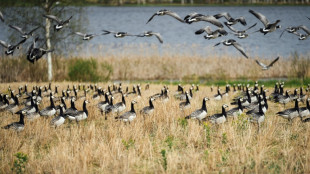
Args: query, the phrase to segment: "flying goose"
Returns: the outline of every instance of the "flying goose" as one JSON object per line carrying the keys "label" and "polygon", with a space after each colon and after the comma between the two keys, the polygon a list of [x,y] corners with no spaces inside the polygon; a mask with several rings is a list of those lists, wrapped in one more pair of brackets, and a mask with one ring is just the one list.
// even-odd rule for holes
{"label": "flying goose", "polygon": [[202,106],[200,109],[196,110],[189,115],[184,118],[187,119],[197,119],[199,122],[200,123],[202,119],[206,118],[207,114],[206,100],[207,101],[210,99],[206,97],[203,99]]}
{"label": "flying goose", "polygon": [[27,39],[31,37],[32,35],[33,37],[33,34],[36,30],[40,28],[41,27],[37,27],[33,29],[28,32],[26,32],[21,28],[17,26],[9,25],[9,27],[19,32],[20,34],[21,32],[21,37],[25,39]]}
{"label": "flying goose", "polygon": [[53,126],[55,126],[55,128],[61,125],[65,122],[64,109],[64,105],[62,104],[60,104],[60,114],[56,117],[51,120],[50,124]]}
{"label": "flying goose", "polygon": [[1,128],[8,129],[12,129],[18,132],[22,131],[23,129],[24,131],[24,117],[25,111],[22,111],[20,114],[20,118],[19,122],[14,122],[10,124],[3,127]]}
{"label": "flying goose", "polygon": [[169,10],[163,9],[164,10],[160,10],[152,15],[149,19],[146,24],[150,22],[155,16],[162,16],[167,15],[171,16],[181,22],[184,23],[184,20],[176,13]]}
{"label": "flying goose", "polygon": [[6,56],[7,55],[13,55],[14,51],[16,50],[14,49],[19,49],[19,46],[22,44],[27,40],[25,39],[22,40],[18,43],[14,45],[9,44],[1,40],[0,41],[0,45],[1,45],[8,50],[5,51]]}
{"label": "flying goose", "polygon": [[90,40],[96,36],[104,35],[102,34],[88,34],[79,32],[75,32],[73,33],[83,38],[81,39],[83,40]]}
{"label": "flying goose", "polygon": [[28,49],[27,54],[27,60],[32,63],[34,64],[34,62],[39,60],[44,55],[47,53],[55,51],[53,49],[49,50],[48,50],[41,48],[37,47],[36,43],[39,38],[37,38],[39,37],[35,38],[33,42]]}
{"label": "flying goose", "polygon": [[223,106],[222,104],[222,113],[215,114],[207,118],[209,120],[210,120],[211,123],[216,124],[221,124],[225,122],[226,122],[227,118],[226,108],[228,108],[228,105],[224,104]]}
{"label": "flying goose", "polygon": [[284,33],[286,32],[294,34],[295,32],[299,30],[299,26],[295,27],[294,26],[290,26],[290,27],[285,28],[279,37],[281,38]]}
{"label": "flying goose", "polygon": [[298,29],[302,29],[306,34],[302,34],[300,33],[294,32],[295,35],[299,36],[299,40],[306,40],[310,34],[310,31],[306,26],[302,25],[298,27]]}
{"label": "flying goose", "polygon": [[241,17],[235,19],[231,17],[231,15],[227,12],[222,12],[224,13],[220,13],[213,16],[217,19],[218,19],[222,17],[226,17],[224,18],[228,21],[226,22],[225,23],[225,24],[230,26],[233,25],[234,25],[239,22],[243,25],[246,26],[247,24],[244,17],[241,16]]}
{"label": "flying goose", "polygon": [[88,118],[88,111],[86,105],[88,102],[89,104],[88,100],[84,100],[83,105],[83,109],[82,111],[78,111],[72,114],[71,113],[69,118],[68,116],[69,119],[71,117],[71,120],[73,116],[74,117],[76,122],[78,123],[80,121],[84,120]]}
{"label": "flying goose", "polygon": [[56,111],[53,99],[54,97],[51,92],[50,97],[50,106],[47,107],[43,109],[39,112],[41,116],[52,116],[56,114]]}
{"label": "flying goose", "polygon": [[134,105],[137,103],[134,99],[131,103],[131,110],[127,112],[126,112],[123,114],[117,117],[114,118],[120,120],[121,120],[125,122],[129,122],[129,123],[135,119],[136,117],[136,113],[134,107]]}
{"label": "flying goose", "polygon": [[136,35],[139,37],[148,37],[155,36],[161,44],[162,42],[163,44],[163,40],[160,34],[161,33],[156,33],[151,31],[147,31],[142,34],[140,35]]}
{"label": "flying goose", "polygon": [[225,40],[218,43],[214,45],[214,47],[220,45],[221,43],[226,46],[234,46],[244,57],[248,58],[248,57],[245,52],[244,50],[239,43],[238,43],[233,39],[228,39],[230,40]]}
{"label": "flying goose", "polygon": [[298,102],[301,100],[297,99],[295,101],[295,107],[293,108],[287,109],[283,111],[278,112],[277,115],[282,117],[283,118],[290,120],[288,121],[293,121],[291,120],[299,116],[299,109]]}
{"label": "flying goose", "polygon": [[0,10],[0,19],[3,23],[5,21],[4,18],[3,14]]}
{"label": "flying goose", "polygon": [[155,99],[151,97],[149,100],[149,106],[147,106],[140,110],[140,114],[145,115],[149,115],[153,113],[154,109],[153,101],[155,100]]}
{"label": "flying goose", "polygon": [[274,63],[276,63],[279,59],[279,57],[278,57],[272,61],[269,65],[266,65],[261,62],[260,62],[257,60],[255,60],[258,65],[262,67],[262,70],[267,70],[271,67],[272,67]]}
{"label": "flying goose", "polygon": [[231,26],[230,25],[226,25],[233,33],[233,34],[239,38],[239,39],[243,39],[248,37],[248,34],[246,33],[247,31],[255,26],[256,26],[257,23],[255,23],[255,24],[244,30],[237,30]]}
{"label": "flying goose", "polygon": [[264,28],[260,28],[259,32],[263,33],[265,35],[268,33],[275,31],[277,28],[281,28],[281,26],[277,24],[281,21],[279,20],[278,20],[274,23],[269,23],[268,19],[262,14],[254,11],[252,10],[250,10],[248,11],[252,14],[262,22],[264,26]]}
{"label": "flying goose", "polygon": [[189,95],[187,91],[185,92],[186,96],[186,101],[185,102],[181,102],[179,105],[179,107],[181,110],[185,110],[189,108],[190,108],[191,104],[190,105]]}
{"label": "flying goose", "polygon": [[211,40],[209,39],[214,39],[222,36],[226,36],[228,33],[222,28],[220,28],[216,30],[212,31],[211,28],[212,27],[207,26],[207,27],[200,29],[195,32],[196,35],[199,35],[205,32],[208,33],[203,37],[206,39]]}
{"label": "flying goose", "polygon": [[137,35],[130,34],[126,32],[118,32],[105,30],[101,30],[105,33],[103,33],[104,35],[109,34],[114,34],[114,37],[117,38],[122,38],[126,36],[139,36]]}
{"label": "flying goose", "polygon": [[239,98],[238,101],[238,107],[233,108],[228,111],[227,110],[227,115],[229,116],[233,116],[235,118],[242,114],[243,112],[243,108],[242,104],[243,98]]}
{"label": "flying goose", "polygon": [[65,20],[64,21],[60,19],[53,15],[43,15],[43,17],[50,19],[56,22],[57,24],[58,25],[54,25],[54,30],[58,31],[62,29],[64,26],[65,25],[67,25],[70,21],[73,16],[72,16]]}
{"label": "flying goose", "polygon": [[224,27],[222,23],[213,16],[207,15],[197,14],[199,13],[194,12],[192,13],[191,13],[186,16],[185,15],[184,21],[189,24],[194,23],[192,22],[196,22],[203,21],[208,22],[220,28],[223,28]]}
{"label": "flying goose", "polygon": [[309,115],[310,115],[310,107],[309,102],[310,98],[308,98],[306,102],[306,107],[299,108],[299,115],[301,118],[306,117]]}

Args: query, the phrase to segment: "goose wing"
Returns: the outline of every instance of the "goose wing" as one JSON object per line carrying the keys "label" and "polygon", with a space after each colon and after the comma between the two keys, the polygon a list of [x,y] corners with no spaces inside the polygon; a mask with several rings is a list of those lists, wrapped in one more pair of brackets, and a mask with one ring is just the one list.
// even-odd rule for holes
{"label": "goose wing", "polygon": [[271,62],[268,66],[269,67],[273,66],[273,64],[277,62],[279,59],[279,57],[276,58],[276,59]]}
{"label": "goose wing", "polygon": [[114,34],[118,33],[114,31],[102,30],[102,31],[106,33],[101,33],[104,35],[112,33]]}
{"label": "goose wing", "polygon": [[249,12],[255,16],[257,18],[263,23],[266,28],[269,23],[268,19],[262,14],[254,11],[253,10],[249,10]]}
{"label": "goose wing", "polygon": [[16,47],[17,47],[25,42],[27,39],[26,38],[22,40],[15,45],[13,46]]}
{"label": "goose wing", "polygon": [[218,19],[222,17],[223,17],[227,18],[225,19],[228,20],[228,21],[232,19],[231,15],[227,12],[222,12],[224,13],[220,13],[213,16],[217,19]]}
{"label": "goose wing", "polygon": [[10,47],[9,46],[5,41],[0,40],[0,45],[1,45],[6,48]]}
{"label": "goose wing", "polygon": [[235,33],[242,33],[244,31],[239,31],[234,28],[230,25],[229,26],[226,22],[224,23],[227,27],[228,28]]}
{"label": "goose wing", "polygon": [[85,36],[85,34],[80,32],[73,32],[77,35],[83,37]]}
{"label": "goose wing", "polygon": [[246,31],[256,26],[258,24],[256,23],[254,24],[245,30],[243,31]]}
{"label": "goose wing", "polygon": [[3,14],[0,10],[0,19],[3,23],[4,21],[4,19]]}
{"label": "goose wing", "polygon": [[249,57],[246,55],[244,50],[239,43],[235,42],[234,41],[233,46],[238,50],[240,50],[238,51],[242,53],[242,55],[243,55],[247,58]]}
{"label": "goose wing", "polygon": [[68,24],[72,18],[74,16],[70,16],[67,20],[63,21],[63,25]]}
{"label": "goose wing", "polygon": [[35,31],[40,28],[39,26],[31,30],[28,34],[31,34]]}
{"label": "goose wing", "polygon": [[260,62],[257,60],[255,60],[257,64],[264,68],[268,67],[267,66],[261,62]]}
{"label": "goose wing", "polygon": [[160,41],[158,42],[163,43],[163,40],[160,34],[161,33],[155,33],[151,32],[150,34],[155,35],[155,37]]}
{"label": "goose wing", "polygon": [[60,21],[56,16],[52,15],[43,15],[43,17],[50,19],[58,23],[59,25],[61,23],[61,19]]}
{"label": "goose wing", "polygon": [[225,35],[226,36],[228,34],[227,31],[226,31],[222,28],[218,29],[214,32],[217,32],[221,34],[221,35]]}
{"label": "goose wing", "polygon": [[199,20],[208,22],[218,27],[223,28],[224,27],[222,23],[213,16],[208,16],[210,15],[205,16],[204,15],[197,17]]}
{"label": "goose wing", "polygon": [[298,27],[298,29],[302,29],[303,30],[309,35],[310,35],[310,31],[306,26],[302,25]]}
{"label": "goose wing", "polygon": [[158,13],[154,13],[149,19],[146,24],[150,22],[157,14]]}
{"label": "goose wing", "polygon": [[183,23],[184,23],[184,20],[176,13],[171,11],[167,11],[167,13],[166,14],[173,17]]}
{"label": "goose wing", "polygon": [[23,29],[17,26],[9,25],[9,27],[21,33],[21,34],[25,34],[26,33],[22,30]]}

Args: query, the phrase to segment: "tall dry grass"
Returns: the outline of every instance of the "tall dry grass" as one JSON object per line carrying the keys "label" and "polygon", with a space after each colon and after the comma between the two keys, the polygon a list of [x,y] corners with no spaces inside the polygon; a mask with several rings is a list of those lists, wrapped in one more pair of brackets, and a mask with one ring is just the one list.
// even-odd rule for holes
{"label": "tall dry grass", "polygon": [[[103,56],[98,56],[94,57],[98,65],[98,73],[107,72],[103,68],[108,67],[113,71],[109,74],[109,80],[197,80],[217,80],[240,79],[253,79],[251,80],[270,78],[308,78],[310,74],[310,70],[305,63],[309,62],[309,57],[305,56],[296,56],[294,55],[290,58],[281,58],[269,71],[262,71],[256,63],[254,59],[258,59],[267,65],[272,61],[256,58],[252,59],[246,59],[242,57],[237,58],[233,58],[229,56],[211,56],[206,58],[198,55],[177,55],[169,54],[165,55],[146,54],[146,57],[142,54],[137,54],[123,55],[123,54]],[[45,59],[40,60],[34,65],[27,62],[25,57],[19,58],[4,58],[0,59],[0,66],[1,82],[16,82],[25,81],[38,82],[47,81],[47,64]],[[54,81],[72,81],[69,75],[69,67],[81,57],[75,57],[65,58],[56,56],[53,60]]]}
{"label": "tall dry grass", "polygon": [[[0,173],[10,173],[15,159],[14,153],[21,152],[28,155],[29,159],[25,166],[25,173],[310,173],[310,125],[302,123],[297,119],[291,124],[274,114],[283,109],[281,105],[270,103],[266,118],[258,134],[256,125],[249,123],[244,115],[235,120],[231,119],[223,125],[217,126],[209,124],[200,125],[194,120],[184,120],[185,115],[201,107],[201,102],[204,96],[212,97],[215,92],[211,93],[209,87],[202,86],[199,92],[194,93],[190,109],[183,114],[178,107],[179,102],[172,97],[166,105],[159,101],[155,101],[155,111],[153,115],[144,119],[140,114],[131,124],[126,124],[116,121],[111,115],[106,121],[96,107],[97,101],[91,100],[91,93],[87,94],[90,101],[89,108],[89,118],[79,124],[67,122],[57,129],[49,126],[50,119],[41,118],[33,122],[25,121],[25,131],[18,133],[11,131],[0,129]],[[147,97],[160,91],[163,86],[151,84],[150,90],[142,91],[142,97],[136,106],[137,111],[148,104]],[[208,115],[220,112],[222,103],[230,103],[232,95],[220,102],[212,100],[207,102]],[[2,126],[17,120],[18,116],[0,112],[0,122]],[[9,85],[14,89],[23,84],[19,83],[0,84],[0,91],[6,91]],[[58,83],[61,89],[66,89],[68,84],[72,85],[72,83]],[[49,105],[48,99],[44,99],[41,109]],[[127,104],[136,97],[126,97]],[[176,86],[169,86],[171,93],[176,90]],[[82,101],[77,101],[76,106],[81,109]],[[116,97],[116,102],[121,101],[120,97]],[[105,84],[97,84],[101,86],[108,86]],[[286,107],[292,107],[292,103]],[[27,84],[31,86],[36,84]]]}

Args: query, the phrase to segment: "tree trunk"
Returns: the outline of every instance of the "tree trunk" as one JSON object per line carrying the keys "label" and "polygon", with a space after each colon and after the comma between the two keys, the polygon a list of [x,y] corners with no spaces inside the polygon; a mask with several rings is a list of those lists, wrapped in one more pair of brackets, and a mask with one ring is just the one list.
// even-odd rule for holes
{"label": "tree trunk", "polygon": [[[47,49],[50,50],[51,50],[50,32],[51,23],[49,19],[47,17],[46,19],[45,30],[45,34]],[[47,58],[48,74],[48,81],[52,81],[53,76],[52,73],[52,57],[51,52],[48,52],[47,54]],[[46,0],[45,9],[46,14],[49,14],[50,12],[49,0]]]}

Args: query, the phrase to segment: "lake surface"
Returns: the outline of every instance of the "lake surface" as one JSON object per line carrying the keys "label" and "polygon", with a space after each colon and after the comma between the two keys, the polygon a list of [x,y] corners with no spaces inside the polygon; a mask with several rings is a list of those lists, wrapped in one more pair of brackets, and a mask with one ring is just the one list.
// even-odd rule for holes
{"label": "lake surface", "polygon": [[[286,33],[280,39],[279,37],[284,28],[291,26],[305,25],[310,29],[310,21],[306,17],[310,17],[310,6],[304,6],[256,7],[208,7],[204,6],[202,7],[84,7],[84,14],[87,20],[87,29],[89,33],[100,33],[102,29],[117,31],[123,31],[134,34],[138,34],[148,30],[161,33],[165,44],[160,44],[155,37],[149,38],[138,38],[134,37],[116,38],[111,35],[101,36],[85,42],[82,46],[78,47],[75,53],[84,56],[103,56],[112,54],[117,55],[156,55],[165,56],[170,54],[175,55],[187,55],[207,57],[226,55],[234,57],[238,56],[242,56],[237,50],[232,47],[226,47],[222,45],[213,48],[213,45],[225,39],[236,39],[244,48],[249,57],[275,58],[277,56],[288,57],[291,53],[296,52],[303,54],[310,54],[310,40],[299,41],[297,36]],[[221,12],[229,12],[234,17],[244,16],[248,24],[245,28],[240,24],[233,25],[236,29],[244,29],[257,22],[257,25],[248,32],[250,33],[255,31],[264,26],[260,21],[247,11],[250,9],[262,13],[272,22],[280,19],[282,28],[272,33],[265,35],[258,33],[254,33],[245,39],[239,39],[231,34],[223,37],[212,40],[205,40],[202,35],[195,35],[194,32],[199,29],[208,26],[216,30],[216,26],[206,22],[193,23],[190,25],[180,22],[169,16],[156,16],[150,23],[146,24],[147,20],[157,11],[161,9],[168,9],[177,13],[182,17],[192,12],[195,12],[207,15],[214,15]],[[0,26],[1,33],[0,39],[7,40],[8,36],[7,27]],[[225,22],[224,17],[219,20]],[[230,30],[225,26],[226,32]]]}

